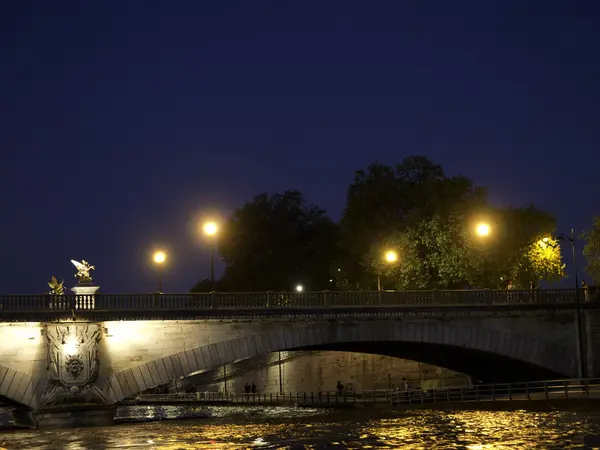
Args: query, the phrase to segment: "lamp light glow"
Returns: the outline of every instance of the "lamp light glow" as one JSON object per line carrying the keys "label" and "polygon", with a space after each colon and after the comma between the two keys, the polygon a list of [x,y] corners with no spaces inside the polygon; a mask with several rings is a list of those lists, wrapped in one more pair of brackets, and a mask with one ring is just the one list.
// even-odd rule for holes
{"label": "lamp light glow", "polygon": [[392,263],[397,261],[398,257],[397,253],[394,251],[390,250],[385,253],[385,260],[388,262]]}
{"label": "lamp light glow", "polygon": [[203,226],[203,231],[206,235],[211,236],[215,236],[213,235],[217,234],[219,228],[217,223],[212,221],[210,222],[206,222]]}
{"label": "lamp light glow", "polygon": [[489,224],[484,222],[482,222],[476,225],[476,232],[478,236],[484,237],[489,235],[491,231],[491,228]]}
{"label": "lamp light glow", "polygon": [[166,253],[162,251],[156,251],[153,256],[153,261],[157,264],[163,264],[166,260]]}

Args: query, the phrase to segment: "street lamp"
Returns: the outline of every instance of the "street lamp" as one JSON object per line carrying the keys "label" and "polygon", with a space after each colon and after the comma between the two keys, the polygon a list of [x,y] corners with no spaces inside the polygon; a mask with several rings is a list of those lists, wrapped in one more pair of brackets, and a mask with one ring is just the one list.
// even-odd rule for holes
{"label": "street lamp", "polygon": [[[579,372],[582,378],[587,378],[587,366],[585,358],[583,332],[581,320],[580,295],[580,290],[578,272],[576,249],[576,237],[573,227],[569,236],[562,233],[556,237],[556,241],[570,241],[572,249],[573,266],[575,285],[576,314],[578,346]],[[558,244],[552,242],[551,238],[545,237],[538,242],[538,245],[542,248],[549,246],[557,248]]]}
{"label": "street lamp", "polygon": [[157,267],[158,274],[159,278],[159,293],[162,293],[162,272],[164,264],[166,260],[166,253],[162,251],[156,251],[153,255],[153,260]]}
{"label": "street lamp", "polygon": [[[384,254],[383,260],[388,263],[395,263],[398,259],[398,253],[392,250],[387,250]],[[379,262],[377,268],[377,287],[379,303],[381,304],[381,262]]]}
{"label": "street lamp", "polygon": [[214,277],[214,236],[219,232],[219,227],[217,223],[212,221],[210,221],[203,224],[203,233],[209,237],[209,252],[210,258],[211,280],[211,290],[214,289],[215,278]]}
{"label": "street lamp", "polygon": [[303,292],[304,288],[303,285],[299,284],[295,287],[296,292]]}

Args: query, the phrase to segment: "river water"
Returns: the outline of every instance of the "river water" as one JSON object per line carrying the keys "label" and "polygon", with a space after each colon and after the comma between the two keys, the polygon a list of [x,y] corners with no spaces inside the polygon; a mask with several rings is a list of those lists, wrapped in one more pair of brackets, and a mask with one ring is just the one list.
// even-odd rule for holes
{"label": "river water", "polygon": [[[117,416],[119,420],[137,420],[109,427],[54,430],[21,430],[0,432],[0,447],[7,449],[171,449],[175,450],[194,449],[338,449],[395,448],[418,449],[545,449],[600,448],[600,411],[447,411],[353,409],[339,410],[284,407],[270,408],[244,407],[173,407],[136,406],[119,409]],[[138,422],[149,419],[164,419],[152,422]],[[178,417],[185,417],[178,420],[164,420]]]}

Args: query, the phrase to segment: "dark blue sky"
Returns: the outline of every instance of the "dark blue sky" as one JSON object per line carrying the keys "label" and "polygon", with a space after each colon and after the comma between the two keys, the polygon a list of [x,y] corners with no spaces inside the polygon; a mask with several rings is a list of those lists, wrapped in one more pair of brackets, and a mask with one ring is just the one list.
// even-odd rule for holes
{"label": "dark blue sky", "polygon": [[377,160],[392,164],[411,154],[425,153],[452,174],[463,173],[489,188],[493,200],[506,205],[533,202],[556,213],[561,231],[590,226],[593,215],[600,215],[600,185],[598,181],[600,78],[600,2],[592,1],[292,1],[155,1],[55,2],[19,0],[0,5],[1,70],[0,261],[2,293],[34,293],[44,291],[50,275],[64,277],[69,287],[74,281],[69,259],[86,259],[96,265],[95,279],[107,293],[152,291],[157,285],[147,255],[155,244],[169,245],[171,263],[165,278],[165,291],[187,291],[198,279],[209,275],[207,249],[192,224],[200,218],[217,212],[225,216],[256,193],[297,189],[339,219],[353,171]]}

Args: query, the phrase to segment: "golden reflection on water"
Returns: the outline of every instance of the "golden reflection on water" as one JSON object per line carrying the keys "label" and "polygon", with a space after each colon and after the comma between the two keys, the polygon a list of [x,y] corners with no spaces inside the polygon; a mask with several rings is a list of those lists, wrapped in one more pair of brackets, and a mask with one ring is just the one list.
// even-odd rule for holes
{"label": "golden reflection on water", "polygon": [[587,433],[594,446],[588,444],[587,448],[600,448],[600,421],[597,415],[594,423],[589,423],[586,415],[564,412],[539,413],[526,411],[463,411],[457,412],[423,411],[416,414],[408,414],[402,417],[388,418],[369,422],[362,429],[361,439],[377,440],[377,448],[408,448],[416,450],[425,449],[458,447],[470,450],[497,449],[581,448]]}
{"label": "golden reflection on water", "polygon": [[581,448],[586,441],[586,448],[600,448],[600,414],[589,412],[477,411],[425,411],[333,410],[305,410],[298,408],[242,409],[225,414],[223,409],[215,410],[214,417],[194,420],[153,422],[121,425],[111,427],[46,431],[21,431],[0,433],[0,446],[9,449],[151,449],[179,450],[198,449],[280,449],[287,448],[402,449],[466,449],[470,450],[505,449],[558,449]]}

